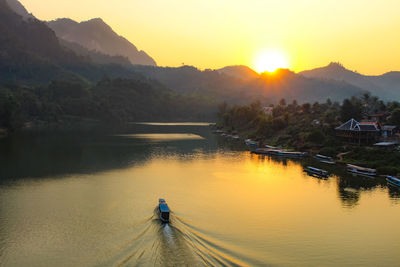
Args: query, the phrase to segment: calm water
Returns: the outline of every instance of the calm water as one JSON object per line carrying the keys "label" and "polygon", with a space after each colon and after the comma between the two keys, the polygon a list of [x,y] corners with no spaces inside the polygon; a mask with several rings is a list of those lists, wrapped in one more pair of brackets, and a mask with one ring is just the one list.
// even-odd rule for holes
{"label": "calm water", "polygon": [[[32,134],[0,140],[0,266],[130,266],[134,265],[179,266],[229,265],[252,266],[270,265],[283,266],[344,266],[348,265],[371,266],[398,266],[400,259],[400,191],[387,187],[385,181],[350,176],[340,169],[309,162],[286,160],[252,155],[241,146],[212,135],[208,126],[198,124],[156,125],[132,125],[131,129],[108,134],[90,133],[76,135],[66,134]],[[173,212],[170,224],[162,225],[155,212],[159,197],[165,198]],[[336,174],[324,180],[308,176],[301,170],[307,163],[322,167]]]}

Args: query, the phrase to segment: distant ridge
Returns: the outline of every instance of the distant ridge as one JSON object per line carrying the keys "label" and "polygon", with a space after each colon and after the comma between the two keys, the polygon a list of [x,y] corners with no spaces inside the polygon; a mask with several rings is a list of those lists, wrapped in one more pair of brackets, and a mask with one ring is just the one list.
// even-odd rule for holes
{"label": "distant ridge", "polygon": [[101,18],[97,18],[85,21],[79,23],[73,20],[66,18],[63,18],[48,22],[48,26],[53,30],[59,38],[69,42],[76,43],[88,49],[103,53],[112,56],[120,56],[128,58],[132,64],[157,66],[156,62],[145,52],[136,48],[136,46],[131,43],[125,38],[115,33],[111,27],[104,22]]}
{"label": "distant ridge", "polygon": [[232,66],[227,66],[223,68],[216,70],[220,73],[222,73],[233,77],[242,79],[243,80],[250,80],[255,79],[260,76],[259,75],[258,73],[249,67],[244,65],[236,65]]}
{"label": "distant ridge", "polygon": [[373,76],[363,75],[359,73],[349,70],[339,63],[332,62],[328,65],[324,67],[316,68],[311,70],[303,71],[297,74],[303,75],[305,77],[329,80],[343,81],[367,90],[373,94],[378,96],[386,100],[391,100],[394,98],[400,98],[400,72],[389,72],[382,75],[377,76]]}

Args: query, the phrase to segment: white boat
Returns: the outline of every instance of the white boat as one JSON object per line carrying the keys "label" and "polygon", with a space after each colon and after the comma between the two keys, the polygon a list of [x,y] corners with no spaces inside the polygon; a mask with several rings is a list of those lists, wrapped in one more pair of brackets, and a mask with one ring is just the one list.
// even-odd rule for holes
{"label": "white boat", "polygon": [[370,177],[375,177],[376,175],[376,169],[367,168],[358,166],[357,165],[347,164],[347,170],[352,173],[353,173]]}
{"label": "white boat", "polygon": [[386,180],[388,183],[389,184],[395,186],[400,187],[400,178],[398,177],[391,176],[387,176],[386,179]]}
{"label": "white boat", "polygon": [[170,212],[169,208],[165,200],[163,199],[159,199],[159,215],[160,219],[162,222],[167,223],[169,222]]}
{"label": "white boat", "polygon": [[320,154],[318,154],[314,157],[318,160],[323,163],[332,164],[336,164],[332,157],[325,156]]}

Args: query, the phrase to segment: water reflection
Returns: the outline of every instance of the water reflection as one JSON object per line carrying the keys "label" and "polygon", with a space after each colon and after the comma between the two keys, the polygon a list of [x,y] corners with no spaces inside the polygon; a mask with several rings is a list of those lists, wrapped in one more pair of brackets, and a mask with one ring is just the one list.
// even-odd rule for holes
{"label": "water reflection", "polygon": [[[123,131],[84,135],[39,135],[21,136],[0,140],[0,171],[3,184],[0,184],[0,266],[130,266],[134,265],[155,266],[210,266],[317,265],[328,263],[334,265],[393,265],[399,261],[400,233],[397,226],[400,221],[400,192],[394,188],[388,188],[383,178],[372,179],[352,176],[341,166],[324,165],[311,159],[299,160],[251,154],[241,142],[229,141],[213,135],[207,126],[168,125],[137,125]],[[170,224],[162,224],[154,212],[159,196],[166,197],[172,211]],[[303,170],[306,165],[327,170],[330,174],[327,180],[309,176]],[[186,138],[194,135],[202,138]]]}

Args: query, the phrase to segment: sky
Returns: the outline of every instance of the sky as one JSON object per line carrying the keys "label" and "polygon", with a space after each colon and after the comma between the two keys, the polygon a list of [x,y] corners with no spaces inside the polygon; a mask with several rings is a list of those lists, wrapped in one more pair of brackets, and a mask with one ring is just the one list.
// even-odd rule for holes
{"label": "sky", "polygon": [[100,17],[118,33],[152,56],[160,66],[171,66],[192,65],[202,69],[215,69],[230,65],[247,65],[254,69],[261,56],[272,51],[283,56],[287,60],[285,66],[296,72],[326,65],[332,62],[340,62],[347,68],[367,75],[378,75],[393,70],[400,70],[400,0],[167,0],[19,0],[25,7],[38,18],[42,20],[49,20],[66,17],[79,21]]}

